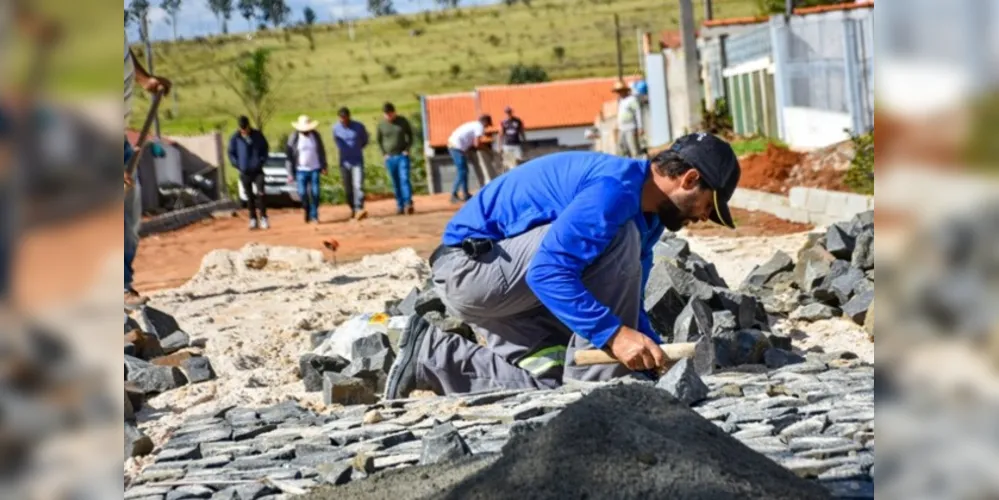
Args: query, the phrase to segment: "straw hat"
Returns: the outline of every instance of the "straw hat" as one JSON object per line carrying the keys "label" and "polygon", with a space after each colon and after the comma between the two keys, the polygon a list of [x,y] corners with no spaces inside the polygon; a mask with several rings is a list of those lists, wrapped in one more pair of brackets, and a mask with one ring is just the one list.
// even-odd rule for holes
{"label": "straw hat", "polygon": [[301,132],[307,132],[314,131],[318,127],[319,123],[318,121],[312,120],[306,115],[301,115],[296,122],[292,122],[292,127]]}
{"label": "straw hat", "polygon": [[618,80],[615,84],[613,88],[612,92],[616,92],[631,91],[631,89],[624,81]]}

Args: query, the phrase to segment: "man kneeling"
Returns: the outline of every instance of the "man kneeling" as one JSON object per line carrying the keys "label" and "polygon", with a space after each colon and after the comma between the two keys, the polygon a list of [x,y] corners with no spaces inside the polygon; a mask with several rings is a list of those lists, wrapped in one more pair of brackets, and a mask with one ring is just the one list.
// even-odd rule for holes
{"label": "man kneeling", "polygon": [[[413,390],[429,390],[441,395],[503,389],[555,388],[567,380],[594,382],[661,368],[666,358],[643,308],[644,287],[653,263],[653,249],[665,228],[676,232],[689,223],[708,220],[734,228],[727,204],[739,182],[740,168],[731,146],[711,134],[694,134],[679,139],[672,148],[647,161],[587,152],[558,153],[535,159],[491,182],[455,215],[444,232],[443,245],[430,257],[433,285],[450,312],[473,326],[481,344],[442,331],[415,315],[400,339],[400,353],[386,383],[386,399],[404,398]],[[623,364],[576,367],[573,360],[575,350],[606,349]]]}

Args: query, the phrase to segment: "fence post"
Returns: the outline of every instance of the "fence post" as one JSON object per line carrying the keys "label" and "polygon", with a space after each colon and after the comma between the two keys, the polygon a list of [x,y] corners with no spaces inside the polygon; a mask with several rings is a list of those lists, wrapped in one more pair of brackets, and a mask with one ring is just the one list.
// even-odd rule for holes
{"label": "fence post", "polygon": [[785,124],[784,109],[790,105],[790,87],[788,75],[788,65],[789,61],[788,48],[789,25],[783,16],[771,16],[769,23],[771,38],[774,69],[774,80],[778,133],[781,140],[789,143]]}
{"label": "fence post", "polygon": [[212,134],[216,152],[216,165],[219,170],[218,183],[218,199],[226,201],[230,200],[226,176],[226,169],[225,156],[221,131],[217,130]]}
{"label": "fence post", "polygon": [[846,93],[848,109],[851,117],[853,135],[863,133],[864,125],[863,115],[864,111],[861,99],[860,82],[859,74],[862,70],[859,66],[857,44],[857,33],[855,21],[844,15],[842,24],[844,45],[844,82]]}

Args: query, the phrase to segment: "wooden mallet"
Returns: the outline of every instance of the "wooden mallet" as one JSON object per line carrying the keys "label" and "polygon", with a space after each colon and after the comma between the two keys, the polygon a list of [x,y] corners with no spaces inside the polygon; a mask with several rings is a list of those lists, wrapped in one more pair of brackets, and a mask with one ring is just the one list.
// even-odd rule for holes
{"label": "wooden mallet", "polygon": [[[709,374],[714,370],[715,356],[713,341],[709,336],[704,336],[696,342],[684,343],[664,344],[660,345],[668,360],[665,368],[667,369],[677,362],[683,359],[693,359],[695,371],[701,375]],[[587,366],[619,363],[620,361],[604,350],[594,349],[592,350],[581,350],[574,353],[574,361],[576,366]]]}

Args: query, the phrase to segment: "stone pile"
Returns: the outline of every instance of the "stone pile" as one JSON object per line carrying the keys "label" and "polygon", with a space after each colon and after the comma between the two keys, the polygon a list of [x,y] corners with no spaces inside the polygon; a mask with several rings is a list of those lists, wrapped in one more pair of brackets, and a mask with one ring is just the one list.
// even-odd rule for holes
{"label": "stone pile", "polygon": [[153,443],[135,425],[135,413],[143,408],[146,398],[186,385],[207,381],[215,378],[215,372],[208,358],[201,355],[205,343],[192,341],[188,333],[184,332],[172,316],[152,307],[145,306],[130,317],[126,316],[124,326],[124,381],[125,458],[146,455],[152,451]]}
{"label": "stone pile", "polygon": [[730,289],[715,267],[691,251],[686,241],[667,233],[655,248],[655,262],[646,285],[644,305],[653,328],[668,343],[695,342],[704,337],[711,337],[715,348],[715,368],[719,369],[748,364],[767,364],[774,368],[802,360],[792,352],[791,339],[771,333],[771,323],[764,302],[752,294]]}
{"label": "stone pile", "polygon": [[872,211],[856,215],[851,221],[832,224],[824,234],[812,234],[806,246],[799,251],[796,262],[780,251],[766,263],[754,269],[741,286],[739,290],[759,296],[770,314],[788,316],[790,320],[813,321],[843,316],[862,326],[873,328],[874,270],[874,215]]}
{"label": "stone pile", "polygon": [[[699,460],[690,476],[718,482],[719,498],[738,497],[732,491],[784,491],[769,498],[816,498],[821,496],[748,450],[753,450],[800,477],[823,486],[836,497],[873,499],[874,417],[874,370],[848,353],[826,355],[810,354],[806,361],[771,371],[760,365],[738,367],[702,377],[708,392],[692,409],[701,415],[697,422],[681,414],[672,398],[658,400],[646,392],[634,393],[623,383],[540,391],[505,391],[472,395],[389,401],[348,406],[324,415],[308,411],[291,402],[265,408],[232,408],[190,419],[171,436],[149,466],[126,487],[124,499],[176,500],[199,498],[278,499],[313,490],[313,498],[389,498],[394,477],[417,465],[397,487],[404,498],[509,498],[503,494],[462,496],[455,491],[480,492],[490,484],[477,470],[514,471],[490,480],[524,481],[532,489],[544,474],[523,472],[570,456],[595,462],[544,465],[548,474],[571,468],[574,486],[564,484],[567,477],[549,477],[560,489],[538,489],[533,498],[563,498],[559,494],[618,473],[612,460],[602,460],[589,449],[620,449],[616,443],[669,442],[674,448],[649,447],[648,453],[630,454],[623,466],[655,473],[656,480],[671,484],[666,471],[677,464],[668,457],[700,441],[712,441],[688,456]],[[680,431],[652,415],[669,412],[685,423]],[[590,393],[606,386],[612,387],[600,403]],[[725,434],[743,443],[747,450],[725,440]],[[580,415],[601,415],[590,425]],[[650,383],[636,383],[660,394]],[[604,405],[617,398],[612,410]],[[543,443],[532,449],[536,437]],[[613,424],[617,418],[628,425]]]}

